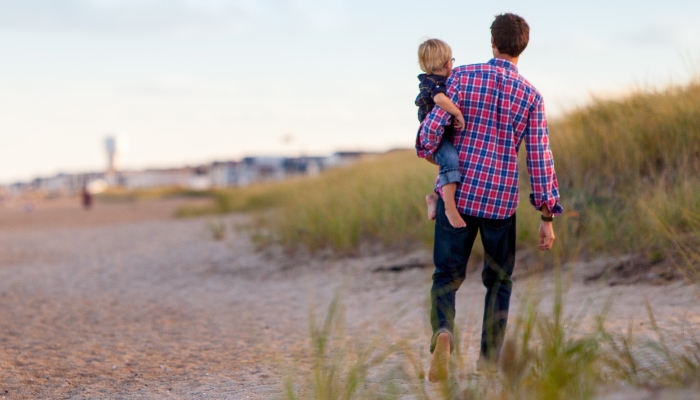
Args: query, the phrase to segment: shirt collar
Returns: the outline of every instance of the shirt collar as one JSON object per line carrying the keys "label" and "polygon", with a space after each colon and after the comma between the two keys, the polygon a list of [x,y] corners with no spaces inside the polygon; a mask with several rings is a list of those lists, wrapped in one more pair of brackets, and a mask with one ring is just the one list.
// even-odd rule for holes
{"label": "shirt collar", "polygon": [[517,66],[511,62],[508,61],[503,59],[496,58],[492,58],[488,63],[497,67],[508,69],[513,71],[517,73],[518,71]]}

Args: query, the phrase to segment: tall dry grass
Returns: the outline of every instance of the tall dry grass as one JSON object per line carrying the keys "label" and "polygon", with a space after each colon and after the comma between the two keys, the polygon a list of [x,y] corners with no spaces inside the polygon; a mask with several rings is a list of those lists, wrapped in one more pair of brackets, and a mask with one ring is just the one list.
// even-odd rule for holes
{"label": "tall dry grass", "polygon": [[[650,93],[638,93],[617,101],[596,101],[551,123],[550,136],[565,214],[555,220],[557,243],[554,248],[557,255],[565,258],[612,253],[644,253],[652,260],[657,260],[677,251],[659,226],[659,222],[679,232],[683,243],[699,238],[689,228],[693,216],[700,207],[700,83],[693,84]],[[262,217],[257,220],[273,240],[293,249],[302,245],[313,251],[329,247],[341,253],[355,252],[364,241],[393,245],[432,244],[433,223],[426,219],[424,198],[432,189],[437,168],[415,157],[413,151],[395,151],[348,167],[324,171],[321,176],[215,192],[215,205],[205,208],[181,210],[181,215],[238,211],[255,211]],[[526,201],[530,189],[526,171],[522,168],[520,188],[522,201],[518,213],[518,243],[530,248],[537,240],[538,215]]]}
{"label": "tall dry grass", "polygon": [[418,160],[411,151],[395,151],[376,157],[367,159],[348,167],[328,170],[316,177],[302,178],[276,183],[215,192],[216,203],[208,208],[190,208],[181,210],[180,215],[195,215],[213,212],[258,211],[257,223],[262,227],[270,230],[275,240],[292,249],[301,243],[312,251],[330,247],[341,253],[347,253],[356,250],[362,241],[376,241],[389,245],[414,244],[418,243],[429,244],[432,236],[432,227],[426,216],[424,197],[430,192],[435,180],[435,168],[426,162]]}
{"label": "tall dry grass", "polygon": [[[227,189],[212,192],[213,202],[210,206],[188,207],[179,210],[177,215],[183,217],[234,212],[252,212],[255,216],[255,225],[273,241],[292,249],[302,244],[312,252],[323,249],[330,248],[341,254],[348,254],[358,250],[362,243],[380,243],[388,247],[432,246],[434,223],[427,219],[425,196],[432,192],[435,182],[437,167],[417,158],[412,150],[403,150],[369,158],[347,167],[324,171],[320,176],[302,178],[241,188]],[[524,215],[517,217],[525,220],[518,225],[519,235],[524,244],[532,244],[536,239],[538,216],[530,205],[526,203]]]}
{"label": "tall dry grass", "polygon": [[645,252],[651,255],[668,252],[670,243],[658,227],[658,220],[681,231],[686,231],[689,225],[687,211],[696,212],[700,203],[700,102],[700,80],[687,85],[654,92],[639,92],[615,101],[596,101],[588,106],[572,112],[551,124],[551,144],[562,194],[569,206],[569,210],[578,212],[582,221],[578,227],[583,247],[592,252]]}
{"label": "tall dry grass", "polygon": [[557,162],[556,166],[560,182],[565,190],[584,191],[587,196],[611,198],[637,195],[640,189],[649,188],[648,184],[673,186],[687,180],[694,180],[700,170],[700,80],[681,87],[675,87],[655,92],[638,92],[620,100],[596,101],[590,105],[570,113],[551,125],[551,146]]}

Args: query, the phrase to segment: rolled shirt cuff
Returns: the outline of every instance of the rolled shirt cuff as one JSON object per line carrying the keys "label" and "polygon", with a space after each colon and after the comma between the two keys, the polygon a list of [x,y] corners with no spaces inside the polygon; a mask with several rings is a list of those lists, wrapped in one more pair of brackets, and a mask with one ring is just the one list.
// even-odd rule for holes
{"label": "rolled shirt cuff", "polygon": [[541,210],[542,205],[546,204],[550,212],[555,216],[561,215],[563,212],[563,207],[559,203],[559,199],[549,194],[545,194],[536,202],[534,194],[531,193],[529,198],[530,202],[536,209]]}

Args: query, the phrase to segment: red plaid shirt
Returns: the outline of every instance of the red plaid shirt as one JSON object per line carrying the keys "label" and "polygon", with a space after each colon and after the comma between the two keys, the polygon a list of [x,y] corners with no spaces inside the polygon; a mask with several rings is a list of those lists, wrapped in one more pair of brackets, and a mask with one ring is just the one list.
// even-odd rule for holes
{"label": "red plaid shirt", "polygon": [[[495,58],[486,63],[464,66],[454,69],[448,81],[447,95],[462,112],[466,122],[465,130],[454,132],[454,142],[459,153],[462,178],[455,196],[458,212],[472,216],[493,219],[504,219],[514,215],[519,202],[517,151],[524,140],[527,151],[527,164],[532,190],[529,201],[539,210],[544,203],[554,215],[560,215],[563,210],[559,203],[558,185],[549,143],[543,98],[536,88],[522,77],[513,63]],[[451,123],[451,115],[436,106],[422,124],[416,143],[418,156],[424,158],[430,155],[437,149],[446,125]]]}

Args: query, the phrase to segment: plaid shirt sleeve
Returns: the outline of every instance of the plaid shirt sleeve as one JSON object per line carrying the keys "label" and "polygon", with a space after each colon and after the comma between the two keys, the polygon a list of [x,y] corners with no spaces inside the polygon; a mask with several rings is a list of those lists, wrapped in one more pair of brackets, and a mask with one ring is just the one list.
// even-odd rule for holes
{"label": "plaid shirt sleeve", "polygon": [[[435,106],[422,123],[419,129],[419,133],[416,140],[416,149],[418,157],[422,158],[426,158],[431,155],[438,147],[442,136],[444,132],[444,126],[450,125],[452,118],[450,114],[443,110],[439,106]],[[459,104],[459,79],[455,79],[454,73],[447,81],[447,96],[455,104]]]}
{"label": "plaid shirt sleeve", "polygon": [[532,191],[530,195],[530,202],[538,211],[545,203],[553,215],[559,215],[564,211],[559,202],[558,184],[554,167],[553,159],[549,144],[548,131],[543,101],[541,97],[532,107],[529,113],[526,130],[524,138],[527,152],[527,165]]}

